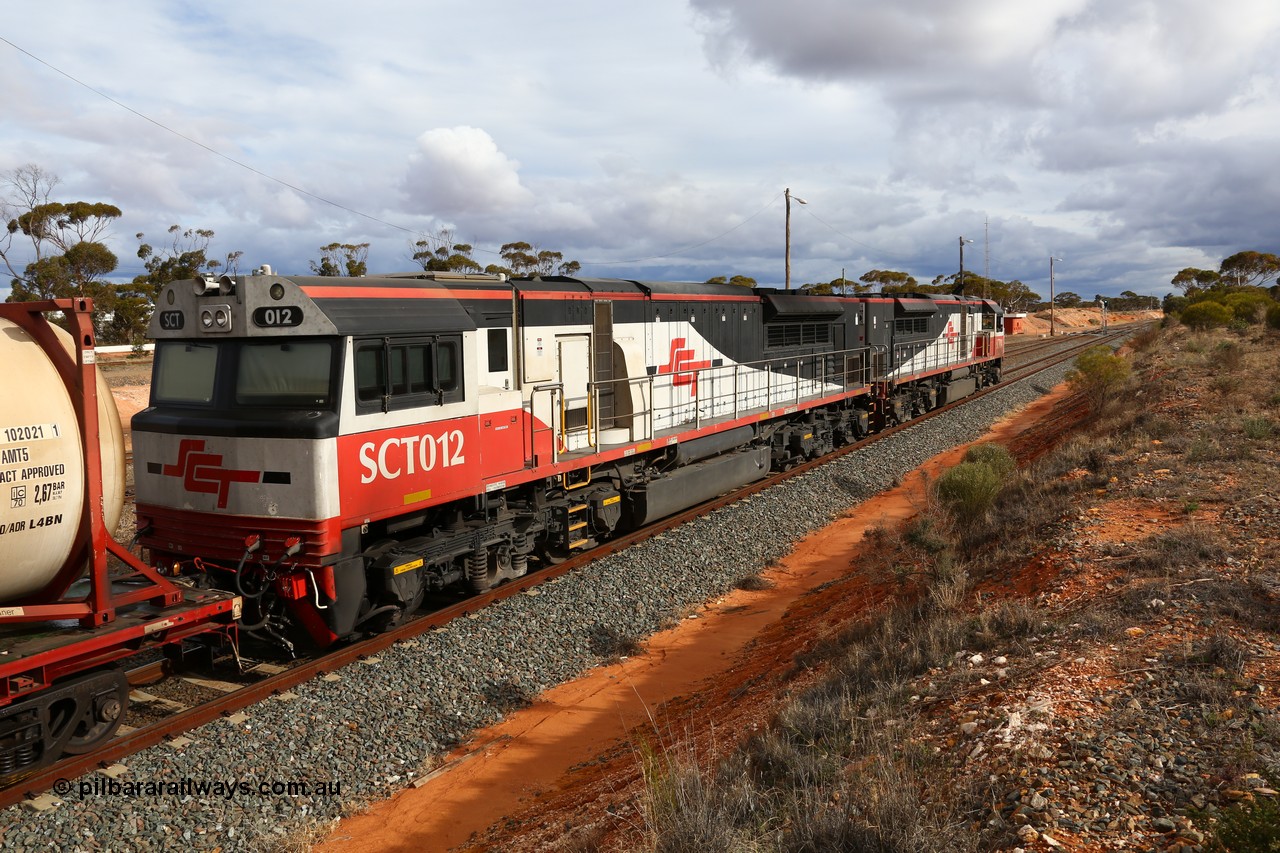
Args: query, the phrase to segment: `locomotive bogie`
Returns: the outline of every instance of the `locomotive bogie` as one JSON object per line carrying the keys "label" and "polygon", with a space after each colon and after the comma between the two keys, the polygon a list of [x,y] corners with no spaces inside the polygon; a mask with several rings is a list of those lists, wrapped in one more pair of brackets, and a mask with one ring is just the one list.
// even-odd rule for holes
{"label": "locomotive bogie", "polygon": [[219,281],[216,294],[185,281],[166,286],[151,332],[158,343],[152,406],[134,419],[140,520],[146,520],[143,543],[187,572],[211,562],[219,584],[259,576],[246,621],[276,637],[301,624],[316,644],[392,624],[417,605],[425,591],[458,585],[477,592],[527,571],[531,560],[553,560],[840,446],[969,394],[998,376],[1003,340],[998,305],[965,297],[814,296],[725,285],[411,274],[364,279],[277,276],[267,272]]}

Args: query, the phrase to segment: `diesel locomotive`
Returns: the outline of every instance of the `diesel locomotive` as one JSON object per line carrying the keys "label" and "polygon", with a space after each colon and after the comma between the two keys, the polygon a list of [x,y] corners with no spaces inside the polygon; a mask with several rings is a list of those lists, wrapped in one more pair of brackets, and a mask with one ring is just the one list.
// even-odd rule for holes
{"label": "diesel locomotive", "polygon": [[172,282],[160,290],[149,333],[156,343],[150,406],[132,419],[139,536],[155,564],[243,597],[241,630],[291,648],[300,641],[323,646],[357,633],[385,630],[417,607],[427,592],[456,584],[476,592],[592,545],[619,530],[634,528],[969,394],[1000,379],[1004,347],[1002,310],[994,301],[959,295],[820,295],[729,285],[551,277],[522,279],[420,272],[356,278],[283,276],[264,266],[252,274]]}

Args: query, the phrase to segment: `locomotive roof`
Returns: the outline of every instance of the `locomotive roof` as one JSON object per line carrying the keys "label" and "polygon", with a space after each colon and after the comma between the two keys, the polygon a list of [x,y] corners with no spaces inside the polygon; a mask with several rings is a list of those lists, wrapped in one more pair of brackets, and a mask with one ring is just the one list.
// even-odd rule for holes
{"label": "locomotive roof", "polygon": [[148,336],[157,339],[213,335],[244,337],[297,335],[435,334],[477,330],[476,317],[510,315],[517,294],[546,299],[590,299],[593,294],[606,294],[619,299],[757,301],[765,305],[769,318],[820,320],[841,315],[847,303],[859,299],[892,299],[900,312],[936,311],[937,302],[964,302],[998,314],[1000,308],[994,301],[972,296],[910,294],[858,296],[837,296],[717,283],[669,282],[596,278],[543,277],[512,279],[500,276],[420,272],[360,277],[282,276],[267,271],[253,275],[172,282],[161,288]]}

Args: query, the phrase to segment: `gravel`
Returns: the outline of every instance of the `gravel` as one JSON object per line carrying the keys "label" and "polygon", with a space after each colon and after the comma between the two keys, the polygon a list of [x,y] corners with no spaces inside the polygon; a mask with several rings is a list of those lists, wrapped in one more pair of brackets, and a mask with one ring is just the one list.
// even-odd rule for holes
{"label": "gravel", "polygon": [[[820,528],[858,502],[890,486],[935,454],[981,437],[989,426],[1013,409],[1034,401],[1063,378],[1069,367],[1060,365],[904,431],[815,470],[541,587],[537,595],[516,596],[382,654],[376,663],[349,666],[334,680],[317,679],[249,709],[241,722],[217,721],[192,732],[185,746],[161,745],[131,756],[117,780],[97,773],[72,781],[62,803],[44,812],[11,806],[0,821],[0,844],[5,850],[66,850],[271,849],[296,833],[319,830],[366,800],[385,797],[430,767],[434,757],[541,692],[612,656],[610,638],[643,637],[674,622],[682,611],[717,595],[783,556],[801,536]],[[271,785],[307,784],[307,792],[271,792]]]}

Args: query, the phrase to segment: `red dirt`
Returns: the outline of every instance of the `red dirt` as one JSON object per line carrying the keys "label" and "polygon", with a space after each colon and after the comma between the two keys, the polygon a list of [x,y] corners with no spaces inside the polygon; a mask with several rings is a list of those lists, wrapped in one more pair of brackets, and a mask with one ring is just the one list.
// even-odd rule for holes
{"label": "red dirt", "polygon": [[131,385],[115,387],[111,389],[120,417],[123,430],[126,451],[131,449],[131,418],[149,404],[149,385]]}
{"label": "red dirt", "polygon": [[[1055,310],[1051,319],[1050,311],[1046,310],[1024,316],[1020,336],[1043,336],[1048,334],[1052,326],[1056,326],[1059,335],[1082,330],[1101,328],[1101,309],[1087,307],[1081,308],[1060,308]],[[1122,312],[1107,312],[1108,326],[1161,319],[1163,315],[1162,310],[1150,311]]]}
{"label": "red dirt", "polygon": [[[639,829],[642,754],[653,741],[691,743],[710,762],[762,726],[772,715],[782,694],[804,684],[805,674],[796,675],[796,658],[852,622],[873,613],[898,588],[894,581],[852,573],[867,529],[897,523],[915,514],[925,497],[924,484],[961,459],[964,447],[933,458],[899,486],[858,506],[856,512],[805,538],[786,559],[763,574],[775,587],[761,592],[735,591],[646,642],[644,654],[592,670],[578,679],[544,693],[534,705],[477,734],[471,743],[455,751],[421,787],[407,789],[336,826],[319,851],[535,849],[563,845],[579,836],[595,841],[624,838]],[[1044,421],[1066,388],[1062,388],[997,425],[983,440],[1035,445],[1049,439],[1028,429]],[[1052,578],[1033,571],[1018,586],[1040,589]]]}

